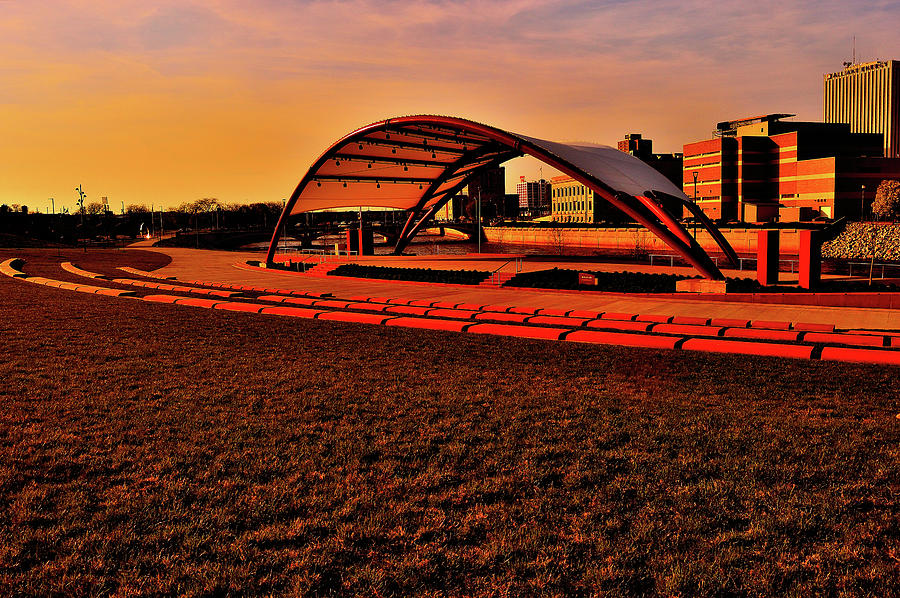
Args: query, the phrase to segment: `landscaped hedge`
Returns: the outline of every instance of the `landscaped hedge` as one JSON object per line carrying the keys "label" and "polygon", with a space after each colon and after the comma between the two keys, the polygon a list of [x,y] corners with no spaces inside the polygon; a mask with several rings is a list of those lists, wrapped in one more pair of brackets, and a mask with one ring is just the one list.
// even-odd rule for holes
{"label": "landscaped hedge", "polygon": [[[511,287],[588,290],[631,293],[675,293],[677,281],[693,277],[670,274],[654,274],[634,272],[588,272],[597,277],[597,285],[578,285],[578,271],[554,268],[547,270],[520,273],[502,286]],[[826,281],[821,282],[814,290],[818,292],[898,292],[900,288],[896,285],[876,282],[871,286],[862,281]],[[807,292],[807,290],[794,286],[774,286],[764,287],[754,278],[728,278],[728,292],[747,293],[766,293]]]}
{"label": "landscaped hedge", "polygon": [[597,279],[597,285],[578,285],[578,271],[554,268],[547,270],[521,273],[505,283],[504,286],[513,287],[592,290],[623,292],[675,292],[676,281],[690,277],[668,274],[652,274],[633,272],[591,272]]}
{"label": "landscaped hedge", "polygon": [[439,270],[416,268],[401,268],[370,266],[354,264],[344,264],[329,273],[330,275],[390,280],[472,285],[478,285],[490,276],[489,272],[462,270]]}

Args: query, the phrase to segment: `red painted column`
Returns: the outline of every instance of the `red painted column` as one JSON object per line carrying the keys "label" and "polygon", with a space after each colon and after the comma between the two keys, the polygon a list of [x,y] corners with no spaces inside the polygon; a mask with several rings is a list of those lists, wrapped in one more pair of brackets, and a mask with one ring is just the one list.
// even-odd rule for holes
{"label": "red painted column", "polygon": [[816,231],[808,230],[804,230],[799,232],[799,281],[800,287],[808,289],[816,287],[819,283],[821,279],[821,251],[820,242]]}
{"label": "red painted column", "polygon": [[778,278],[780,252],[779,245],[779,230],[762,230],[758,232],[757,249],[757,278],[760,284],[767,286],[777,284]]}
{"label": "red painted column", "polygon": [[360,237],[357,229],[350,228],[345,231],[346,239],[347,251],[358,251],[359,247],[359,241]]}
{"label": "red painted column", "polygon": [[359,255],[374,255],[374,234],[372,228],[361,227],[358,232],[358,247]]}

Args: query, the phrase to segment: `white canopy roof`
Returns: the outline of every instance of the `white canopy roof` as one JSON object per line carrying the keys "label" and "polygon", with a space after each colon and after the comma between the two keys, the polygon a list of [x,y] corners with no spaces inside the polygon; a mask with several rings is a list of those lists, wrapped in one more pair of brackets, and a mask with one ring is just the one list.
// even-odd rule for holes
{"label": "white canopy roof", "polygon": [[514,157],[529,154],[581,178],[593,179],[612,192],[622,192],[635,196],[657,191],[684,198],[680,189],[660,173],[635,157],[608,146],[551,142],[508,132],[463,119],[435,116],[419,116],[391,119],[361,128],[338,141],[313,164],[291,198],[291,214],[316,210],[362,206],[420,210],[448,200],[462,189],[471,175],[482,168],[494,167]]}

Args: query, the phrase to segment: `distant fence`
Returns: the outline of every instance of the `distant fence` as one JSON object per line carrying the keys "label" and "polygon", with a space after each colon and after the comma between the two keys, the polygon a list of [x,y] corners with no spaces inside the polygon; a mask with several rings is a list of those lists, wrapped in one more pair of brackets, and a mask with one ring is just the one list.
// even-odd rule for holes
{"label": "distant fence", "polygon": [[[888,278],[900,278],[900,264],[896,263],[874,262],[831,262],[829,272],[833,274],[845,274],[849,277],[853,277],[855,272],[857,277],[868,277],[870,268],[873,273],[873,278],[883,279]],[[670,266],[679,265],[689,265],[677,254],[649,254],[649,262],[651,266],[656,262],[666,263]],[[793,273],[799,271],[799,259],[779,259],[779,271]],[[756,257],[739,257],[738,270],[756,271]],[[727,261],[719,256],[710,256],[718,267],[720,261]]]}

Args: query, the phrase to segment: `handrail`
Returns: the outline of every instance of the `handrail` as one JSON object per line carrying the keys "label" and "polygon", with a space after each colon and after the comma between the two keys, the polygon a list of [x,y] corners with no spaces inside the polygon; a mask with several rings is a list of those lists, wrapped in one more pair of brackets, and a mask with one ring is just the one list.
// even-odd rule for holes
{"label": "handrail", "polygon": [[881,267],[881,274],[880,278],[882,279],[886,278],[885,273],[887,268],[893,268],[900,269],[900,264],[879,262],[851,262],[847,261],[848,269],[848,277],[853,277],[852,268],[854,265],[866,267],[872,269],[879,266]]}
{"label": "handrail", "polygon": [[510,263],[513,262],[515,263],[515,273],[517,274],[521,271],[522,261],[522,257],[515,257],[514,259],[508,260],[498,268],[491,272],[492,275],[497,273]]}

